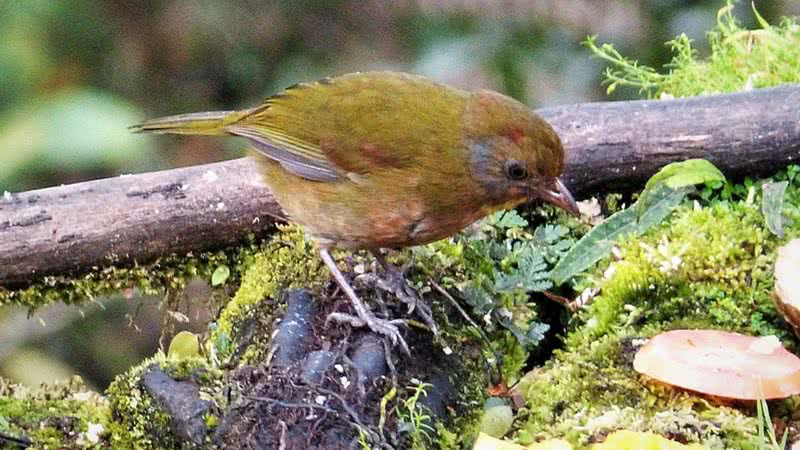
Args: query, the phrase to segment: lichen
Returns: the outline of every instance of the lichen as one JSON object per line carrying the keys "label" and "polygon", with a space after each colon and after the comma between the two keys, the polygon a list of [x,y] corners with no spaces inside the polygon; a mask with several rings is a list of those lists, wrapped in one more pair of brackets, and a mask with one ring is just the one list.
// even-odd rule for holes
{"label": "lichen", "polygon": [[[532,351],[536,351],[551,327],[540,319],[534,294],[553,287],[547,277],[548,271],[581,232],[581,225],[574,219],[566,219],[566,214],[542,208],[533,211],[523,216],[514,211],[496,213],[454,237],[413,249],[415,271],[412,275],[423,292],[430,291],[428,295],[443,322],[442,339],[455,341],[482,338],[481,350],[485,359],[493,363],[497,362],[504,381],[512,383],[519,377]],[[437,289],[432,289],[432,285],[448,291],[478,323],[479,330],[461,320],[461,315]],[[552,218],[558,225],[542,222],[542,217]]]}

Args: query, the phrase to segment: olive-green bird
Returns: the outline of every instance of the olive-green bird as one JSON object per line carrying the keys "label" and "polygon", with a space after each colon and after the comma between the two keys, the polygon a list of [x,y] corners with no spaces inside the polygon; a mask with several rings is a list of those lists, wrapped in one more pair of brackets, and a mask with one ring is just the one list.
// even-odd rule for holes
{"label": "olive-green bird", "polygon": [[388,264],[379,249],[420,245],[448,237],[489,213],[518,205],[530,199],[542,199],[577,214],[576,203],[558,177],[563,172],[565,153],[557,133],[544,120],[521,103],[491,90],[469,93],[410,74],[392,72],[352,73],[292,87],[267,99],[262,105],[248,110],[193,113],[150,120],[132,128],[138,132],[239,136],[247,140],[255,150],[269,188],[286,213],[318,243],[320,256],[351,301],[357,316],[335,313],[330,317],[357,326],[366,326],[408,349],[396,325],[401,322],[378,318],[363,304],[329,255],[330,248],[367,249],[373,253],[389,275],[389,286],[411,309],[419,305],[420,315],[434,327],[429,308],[423,305],[398,270]]}

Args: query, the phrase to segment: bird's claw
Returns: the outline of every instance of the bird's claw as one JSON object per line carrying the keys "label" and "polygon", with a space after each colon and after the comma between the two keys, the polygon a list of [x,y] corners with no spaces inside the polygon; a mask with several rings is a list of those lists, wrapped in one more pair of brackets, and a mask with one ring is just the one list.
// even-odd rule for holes
{"label": "bird's claw", "polygon": [[342,313],[335,312],[328,315],[326,323],[332,321],[340,323],[346,323],[354,327],[367,327],[372,331],[389,339],[392,345],[399,345],[406,354],[410,355],[410,350],[398,327],[407,325],[406,321],[401,319],[390,320],[378,318],[374,314],[370,314],[363,316],[358,316]]}
{"label": "bird's claw", "polygon": [[382,290],[392,293],[403,303],[408,306],[408,314],[412,313],[416,310],[418,315],[422,318],[423,322],[429,327],[434,335],[438,334],[438,328],[433,318],[432,311],[430,307],[422,300],[415,289],[408,284],[405,278],[400,272],[388,271],[386,278],[380,278],[376,284]]}

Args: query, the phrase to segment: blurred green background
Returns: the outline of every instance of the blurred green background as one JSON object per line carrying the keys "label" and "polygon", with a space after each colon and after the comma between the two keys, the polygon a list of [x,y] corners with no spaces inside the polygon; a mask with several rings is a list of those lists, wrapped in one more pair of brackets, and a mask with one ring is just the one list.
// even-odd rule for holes
{"label": "blurred green background", "polygon": [[[664,42],[683,32],[697,41],[702,53],[705,32],[713,27],[723,0],[438,0],[376,1],[319,0],[277,1],[232,0],[0,0],[0,191],[18,191],[121,174],[212,162],[244,155],[244,144],[213,139],[133,136],[125,128],[146,117],[192,111],[249,107],[289,84],[348,72],[386,69],[413,72],[468,89],[489,88],[504,92],[536,107],[606,99],[601,82],[602,61],[592,58],[581,42],[590,34],[648,65],[662,66],[671,56]],[[29,384],[77,373],[97,388],[103,388],[113,376],[158,349],[160,312],[157,299],[142,299],[130,292],[115,299],[97,299],[82,308],[61,306],[35,312],[7,309],[0,311],[0,374]],[[760,0],[754,5],[767,20],[800,13],[800,0]],[[741,1],[735,12],[745,26],[755,26],[749,3]],[[638,93],[619,88],[610,99],[634,98]],[[206,295],[201,285],[189,298]]]}

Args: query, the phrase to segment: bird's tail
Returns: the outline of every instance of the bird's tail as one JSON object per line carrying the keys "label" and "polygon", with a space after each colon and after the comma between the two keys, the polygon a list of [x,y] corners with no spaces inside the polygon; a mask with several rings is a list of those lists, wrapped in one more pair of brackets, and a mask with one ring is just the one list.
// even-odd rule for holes
{"label": "bird's tail", "polygon": [[147,120],[129,128],[132,132],[137,133],[178,134],[201,135],[222,135],[226,134],[224,127],[242,119],[243,112],[231,111],[211,111],[205,112],[191,113],[158,118]]}

